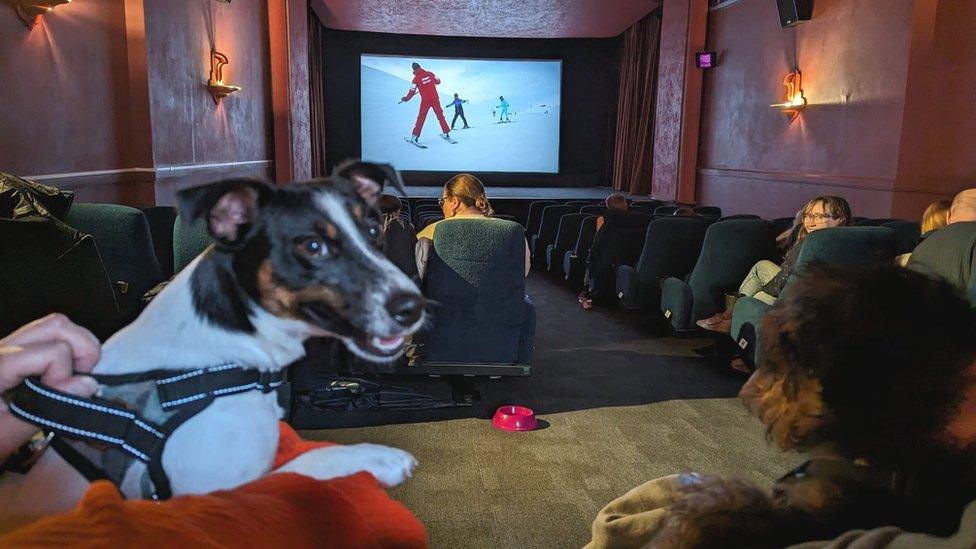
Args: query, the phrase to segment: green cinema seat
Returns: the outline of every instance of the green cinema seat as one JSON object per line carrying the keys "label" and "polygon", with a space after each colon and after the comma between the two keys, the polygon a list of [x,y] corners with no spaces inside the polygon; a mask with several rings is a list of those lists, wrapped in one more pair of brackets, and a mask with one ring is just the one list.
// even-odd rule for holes
{"label": "green cinema seat", "polygon": [[[818,263],[827,263],[841,265],[863,264],[878,261],[893,261],[895,254],[895,235],[892,229],[886,227],[854,226],[821,229],[808,235],[803,243],[793,273],[802,274],[811,265]],[[733,310],[731,333],[732,338],[754,364],[762,358],[759,352],[761,346],[761,325],[762,317],[771,306],[753,297],[743,297],[738,300]],[[789,292],[792,276],[787,281],[781,295]]]}

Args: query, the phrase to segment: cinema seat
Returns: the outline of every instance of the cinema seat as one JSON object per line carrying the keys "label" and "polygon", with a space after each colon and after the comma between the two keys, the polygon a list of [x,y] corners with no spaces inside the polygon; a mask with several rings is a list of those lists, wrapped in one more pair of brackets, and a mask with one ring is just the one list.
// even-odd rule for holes
{"label": "cinema seat", "polygon": [[553,205],[543,207],[541,220],[538,233],[531,238],[530,245],[530,249],[533,260],[540,263],[544,263],[544,256],[546,247],[554,241],[561,217],[566,214],[575,213],[573,206]]}
{"label": "cinema seat", "polygon": [[204,221],[200,220],[193,224],[185,224],[179,215],[174,224],[173,246],[174,268],[174,273],[178,273],[209,246],[213,241],[207,231]]}
{"label": "cinema seat", "polygon": [[605,205],[597,204],[590,204],[592,205],[587,205],[580,208],[580,213],[595,215],[599,216],[603,214],[607,209]]}
{"label": "cinema seat", "polygon": [[[895,253],[895,235],[891,228],[883,227],[862,227],[854,226],[821,229],[808,235],[803,243],[793,274],[801,274],[811,265],[818,263],[828,263],[842,265],[864,264],[879,261],[893,261]],[[731,336],[738,346],[745,352],[745,356],[755,364],[762,357],[757,353],[761,347],[761,319],[770,306],[753,297],[743,297],[736,302],[733,312],[731,331]],[[790,290],[791,276],[788,280],[780,295],[784,295]]]}
{"label": "cinema seat", "polygon": [[722,217],[722,212],[721,208],[712,206],[698,206],[691,209],[697,214],[707,216],[711,216],[717,219]]}
{"label": "cinema seat", "polygon": [[92,235],[107,272],[114,285],[118,303],[123,316],[134,318],[142,308],[141,299],[144,293],[163,280],[163,274],[154,250],[154,243],[147,218],[139,209],[123,205],[78,203],[71,207],[65,217],[65,223],[81,231]]}
{"label": "cinema seat", "polygon": [[911,253],[914,249],[921,235],[920,226],[918,222],[899,220],[885,222],[881,226],[889,228],[894,232],[895,244],[895,251],[896,255]]}
{"label": "cinema seat", "polygon": [[701,250],[693,269],[686,280],[677,277],[669,278],[663,282],[660,310],[674,329],[679,331],[692,329],[696,320],[707,317],[725,310],[725,293],[735,293],[751,267],[760,260],[770,257],[772,250],[772,241],[769,225],[766,221],[745,219],[715,223],[708,227]]}
{"label": "cinema seat", "polygon": [[563,259],[563,271],[565,279],[569,282],[572,288],[577,289],[582,285],[589,253],[596,231],[595,225],[597,216],[587,216],[581,224],[580,231],[576,242],[572,248],[565,252]]}
{"label": "cinema seat", "polygon": [[648,226],[654,218],[649,214],[610,211],[605,216],[604,226],[597,233],[592,244],[587,267],[592,278],[591,292],[594,301],[607,302],[616,301],[616,272],[621,265],[635,265],[642,251]]}
{"label": "cinema seat", "polygon": [[516,222],[487,218],[440,225],[435,234],[425,280],[425,293],[432,302],[432,329],[428,335],[422,368],[418,373],[488,375],[529,375],[531,367],[536,318],[534,306],[525,294],[524,229]]}
{"label": "cinema seat", "polygon": [[542,218],[543,209],[548,206],[553,205],[558,205],[559,203],[553,200],[539,200],[530,203],[525,226],[526,233],[529,240],[538,233],[539,228]]}
{"label": "cinema seat", "polygon": [[563,267],[563,258],[567,250],[574,246],[579,236],[580,228],[584,219],[591,216],[585,214],[577,213],[563,215],[560,219],[556,235],[553,243],[548,245],[546,249],[545,259],[547,270],[550,272],[560,276],[564,276]]}
{"label": "cinema seat", "polygon": [[681,207],[670,205],[663,205],[655,208],[652,212],[654,215],[663,216],[667,216],[672,215]]}
{"label": "cinema seat", "polygon": [[753,214],[736,214],[732,215],[724,216],[718,218],[718,222],[724,221],[744,219],[761,219],[761,217],[757,215]]}
{"label": "cinema seat", "polygon": [[694,266],[699,254],[707,229],[707,223],[700,218],[680,217],[668,217],[652,220],[647,228],[644,244],[640,257],[634,266],[622,265],[616,270],[616,289],[619,302],[622,308],[630,310],[655,309],[659,306],[661,294],[661,281],[669,277],[684,278]]}
{"label": "cinema seat", "polygon": [[155,253],[164,279],[170,278],[173,274],[173,230],[177,214],[176,208],[168,206],[156,206],[141,209],[149,224]]}

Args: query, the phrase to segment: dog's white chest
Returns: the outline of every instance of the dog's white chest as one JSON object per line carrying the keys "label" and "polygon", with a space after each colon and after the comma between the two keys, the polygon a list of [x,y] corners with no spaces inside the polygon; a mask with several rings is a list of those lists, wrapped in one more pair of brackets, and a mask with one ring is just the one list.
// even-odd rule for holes
{"label": "dog's white chest", "polygon": [[264,476],[271,470],[277,446],[279,431],[278,422],[282,413],[275,392],[264,394],[256,391],[217,399],[207,408],[180,426],[170,437],[162,458],[164,468],[170,480],[173,495],[197,494],[232,488]]}

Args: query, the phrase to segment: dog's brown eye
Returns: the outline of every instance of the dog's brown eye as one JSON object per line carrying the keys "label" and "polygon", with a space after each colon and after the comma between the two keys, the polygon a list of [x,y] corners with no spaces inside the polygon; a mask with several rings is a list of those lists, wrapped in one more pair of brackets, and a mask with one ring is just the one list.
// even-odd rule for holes
{"label": "dog's brown eye", "polygon": [[320,238],[308,237],[301,241],[298,246],[299,252],[308,257],[314,258],[325,257],[328,255],[328,249],[325,244]]}

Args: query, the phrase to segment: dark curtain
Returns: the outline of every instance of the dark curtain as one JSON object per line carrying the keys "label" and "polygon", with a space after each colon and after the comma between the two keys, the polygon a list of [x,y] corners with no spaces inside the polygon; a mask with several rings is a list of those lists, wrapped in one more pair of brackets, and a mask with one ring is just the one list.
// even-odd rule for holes
{"label": "dark curtain", "polygon": [[657,91],[657,75],[660,45],[660,10],[656,10],[624,32],[620,68],[619,92],[613,170],[613,189],[634,194],[650,194],[653,157],[654,123]]}
{"label": "dark curtain", "polygon": [[324,68],[324,33],[325,29],[314,12],[310,8],[309,13],[309,67],[310,101],[311,157],[313,178],[326,177],[325,119]]}

